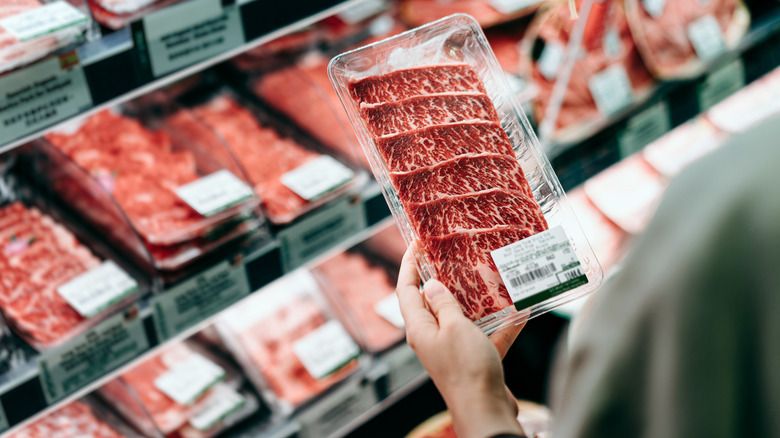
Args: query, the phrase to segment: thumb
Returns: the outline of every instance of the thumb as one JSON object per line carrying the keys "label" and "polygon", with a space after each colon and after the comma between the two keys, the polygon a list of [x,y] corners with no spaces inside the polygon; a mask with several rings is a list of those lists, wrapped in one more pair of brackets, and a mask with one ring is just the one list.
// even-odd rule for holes
{"label": "thumb", "polygon": [[465,319],[459,303],[452,293],[440,282],[434,279],[427,282],[424,286],[424,295],[430,309],[439,322],[440,326],[446,323],[455,322],[461,319]]}

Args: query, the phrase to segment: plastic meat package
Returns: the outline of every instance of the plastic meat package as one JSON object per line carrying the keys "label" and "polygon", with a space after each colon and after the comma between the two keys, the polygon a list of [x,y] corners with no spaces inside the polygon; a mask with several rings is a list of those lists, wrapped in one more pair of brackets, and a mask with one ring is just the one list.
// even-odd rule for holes
{"label": "plastic meat package", "polygon": [[478,24],[470,16],[458,14],[359,49],[339,55],[330,62],[329,73],[384,194],[408,244],[414,243],[419,270],[424,281],[435,277],[449,287],[459,301],[464,313],[488,333],[503,324],[528,319],[596,289],[603,278],[601,269],[566,200],[565,195]]}
{"label": "plastic meat package", "polygon": [[323,393],[359,369],[359,348],[349,336],[340,323],[330,317],[318,295],[317,283],[308,271],[299,270],[283,277],[222,314],[216,325],[226,344],[265,399],[277,412],[288,413]]}
{"label": "plastic meat package", "polygon": [[79,0],[3,0],[0,4],[0,73],[28,64],[85,37],[90,27],[91,21],[83,2]]}
{"label": "plastic meat package", "polygon": [[160,432],[168,437],[187,438],[205,438],[215,436],[228,427],[255,412],[258,408],[257,400],[251,394],[240,390],[243,378],[225,363],[192,342],[182,342],[171,345],[100,388],[99,393],[104,400],[114,406],[119,413],[147,436],[155,436]]}
{"label": "plastic meat package", "polygon": [[[572,20],[568,2],[564,0],[553,0],[534,19],[524,39],[521,59],[532,64],[523,69],[530,71],[531,80],[539,90],[534,102],[535,117],[540,123],[541,135],[564,141],[579,139],[592,129],[594,123],[605,120],[634,102],[643,100],[649,93],[653,80],[640,58],[631,35],[621,2],[614,0],[592,1],[590,10],[582,10],[579,19]],[[563,94],[557,95],[555,89],[562,86]],[[567,62],[572,64],[572,70],[567,70]],[[572,53],[578,53],[575,59],[571,60]]]}
{"label": "plastic meat package", "polygon": [[9,324],[26,341],[39,350],[61,344],[100,321],[114,310],[131,301],[139,294],[139,282],[111,260],[100,257],[74,235],[73,231],[37,208],[16,201],[0,207],[0,270],[2,277],[0,284],[0,306]]}
{"label": "plastic meat package", "polygon": [[85,398],[70,403],[38,419],[19,430],[10,434],[5,438],[136,438],[141,436],[120,421],[104,407],[90,398]]}
{"label": "plastic meat package", "polygon": [[[405,338],[404,325],[395,291],[395,278],[391,278],[391,269],[397,275],[399,258],[390,262],[356,249],[340,253],[321,263],[312,270],[332,308],[348,331],[364,350],[374,353],[381,352],[399,343]],[[396,232],[398,239],[402,241],[400,234]]]}
{"label": "plastic meat package", "polygon": [[149,13],[182,0],[87,0],[94,16],[97,21],[106,26],[113,29],[117,29],[125,26]]}
{"label": "plastic meat package", "polygon": [[51,178],[54,189],[70,206],[105,232],[107,238],[143,264],[164,270],[178,269],[224,244],[246,235],[257,228],[258,220],[255,213],[260,201],[242,177],[238,166],[222,144],[211,144],[214,137],[196,137],[182,131],[151,130],[135,119],[109,111],[103,111],[63,130],[49,134],[38,145],[48,169],[40,170],[41,174]]}
{"label": "plastic meat package", "polygon": [[438,0],[403,0],[400,4],[400,10],[401,16],[405,22],[412,26],[419,26],[455,13],[467,13],[474,17],[481,27],[487,27],[503,23],[535,12],[544,1],[540,0],[450,0],[446,1]]}
{"label": "plastic meat package", "polygon": [[261,114],[246,102],[227,92],[216,95],[205,103],[193,105],[189,110],[180,111],[167,118],[166,123],[180,130],[194,131],[192,137],[197,138],[198,124],[205,125],[221,139],[239,163],[246,178],[253,186],[260,199],[267,218],[275,224],[285,224],[343,194],[357,181],[356,172],[332,157],[306,147],[293,137],[284,135],[271,125],[267,115],[261,123]]}
{"label": "plastic meat package", "polygon": [[643,60],[652,73],[659,78],[689,78],[701,73],[706,67],[706,63],[719,55],[724,51],[735,47],[748,29],[750,19],[748,10],[741,0],[625,0],[625,6],[631,30]]}

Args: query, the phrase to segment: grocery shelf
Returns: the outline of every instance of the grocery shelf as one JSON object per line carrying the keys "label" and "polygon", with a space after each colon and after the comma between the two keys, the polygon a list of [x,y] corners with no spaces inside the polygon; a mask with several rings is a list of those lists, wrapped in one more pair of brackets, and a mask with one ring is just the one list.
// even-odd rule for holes
{"label": "grocery shelf", "polygon": [[[128,306],[63,345],[47,350],[40,354],[30,351],[28,361],[0,376],[0,426],[19,426],[90,392],[155,352],[163,345],[186,338],[207,327],[220,312],[296,268],[314,264],[335,252],[343,250],[365,239],[390,220],[390,212],[376,183],[370,182],[327,205],[304,216],[285,227],[277,229],[272,238],[259,236],[241,249],[193,275],[168,287],[165,291]],[[309,240],[283,239],[289,235],[308,235]]]}
{"label": "grocery shelf", "polygon": [[564,189],[568,190],[578,185],[607,167],[639,150],[675,127],[691,119],[746,85],[780,65],[780,9],[759,17],[737,48],[723,54],[709,63],[705,73],[693,79],[660,83],[650,97],[625,109],[611,119],[592,126],[589,134],[582,140],[567,142],[550,142],[544,146]]}
{"label": "grocery shelf", "polygon": [[[0,103],[0,122],[4,127],[0,136],[0,154],[36,138],[72,118],[93,113],[103,108],[122,103],[193,74],[259,45],[323,19],[364,0],[312,0],[273,3],[273,13],[269,13],[267,2],[260,0],[186,0],[154,12],[118,31],[80,46],[72,52],[29,65],[0,77],[0,84],[13,84],[14,89]],[[160,42],[166,34],[190,30],[214,20],[214,16],[228,21],[229,25],[216,28],[203,37],[215,40],[203,41],[193,38],[192,44],[201,43],[205,49],[174,53]],[[208,18],[190,23],[180,17],[203,16],[205,10],[211,11]],[[37,84],[45,79],[49,85],[46,90],[36,89]],[[168,19],[171,13],[176,13],[177,20]],[[38,95],[26,96],[37,91]]]}

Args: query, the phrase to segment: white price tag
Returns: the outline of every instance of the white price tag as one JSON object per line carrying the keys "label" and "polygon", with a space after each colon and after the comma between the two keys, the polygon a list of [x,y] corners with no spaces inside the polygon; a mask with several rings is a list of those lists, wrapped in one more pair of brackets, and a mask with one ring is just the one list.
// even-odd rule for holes
{"label": "white price tag", "polygon": [[41,6],[1,19],[0,26],[20,41],[27,41],[74,26],[87,23],[88,19],[85,14],[66,1],[59,1]]}
{"label": "white price tag", "polygon": [[405,323],[401,313],[398,299],[396,294],[392,293],[375,304],[374,308],[375,312],[390,323],[397,327],[402,329],[405,328]]}
{"label": "white price tag", "polygon": [[360,2],[354,3],[349,7],[343,10],[342,12],[338,13],[338,17],[347,24],[352,25],[356,24],[380,12],[385,9],[386,5],[384,0],[364,0]]}
{"label": "white price tag", "polygon": [[183,361],[176,364],[154,381],[154,386],[180,405],[190,405],[215,384],[224,379],[225,371],[220,367],[198,353],[194,353]]}
{"label": "white price tag", "polygon": [[642,4],[644,8],[650,16],[657,19],[662,15],[665,6],[666,0],[642,0]]}
{"label": "white price tag", "polygon": [[309,373],[316,379],[321,379],[337,371],[354,359],[358,357],[360,351],[358,347],[343,327],[338,321],[333,320],[324,324],[312,332],[293,343],[293,350]]}
{"label": "white price tag", "polygon": [[349,168],[332,157],[327,155],[323,155],[300,166],[295,169],[284,174],[280,178],[282,183],[303,198],[310,201],[319,198],[328,193],[342,186],[354,177],[354,172]]}
{"label": "white price tag", "polygon": [[90,270],[74,278],[57,288],[57,292],[81,315],[88,318],[97,314],[115,304],[138,290],[138,283],[111,260],[106,260],[100,266]]}
{"label": "white price tag", "polygon": [[662,101],[653,105],[629,119],[626,128],[619,133],[618,138],[619,146],[621,157],[626,157],[640,150],[651,142],[659,138],[668,132],[671,128],[669,111],[667,101]]}
{"label": "white price tag", "polygon": [[566,50],[564,45],[557,41],[547,41],[540,57],[537,63],[537,66],[540,72],[547,80],[551,81],[555,80],[564,58],[565,50]]}
{"label": "white price tag", "polygon": [[207,396],[196,406],[195,412],[188,422],[196,429],[202,431],[206,431],[211,429],[227,417],[242,408],[246,403],[246,398],[226,384],[217,384]]}
{"label": "white price tag", "polygon": [[715,58],[726,50],[726,46],[723,34],[717,19],[712,14],[708,14],[688,24],[687,30],[688,36],[699,58],[706,61]]}
{"label": "white price tag", "polygon": [[526,8],[538,5],[544,0],[489,0],[490,5],[501,13],[504,14],[511,14]]}
{"label": "white price tag", "polygon": [[615,64],[593,75],[589,78],[588,85],[591,93],[600,112],[605,116],[609,116],[631,104],[633,100],[633,93],[630,81],[624,66],[619,64]]}
{"label": "white price tag", "polygon": [[222,169],[176,189],[176,194],[201,215],[210,216],[250,199],[253,195],[252,189],[228,170]]}
{"label": "white price tag", "polygon": [[699,109],[703,112],[722,100],[742,89],[744,85],[745,71],[744,64],[740,58],[708,74],[704,81],[698,86]]}
{"label": "white price tag", "polygon": [[562,226],[558,226],[491,252],[494,261],[513,301],[519,310],[584,284],[588,281],[586,276]]}

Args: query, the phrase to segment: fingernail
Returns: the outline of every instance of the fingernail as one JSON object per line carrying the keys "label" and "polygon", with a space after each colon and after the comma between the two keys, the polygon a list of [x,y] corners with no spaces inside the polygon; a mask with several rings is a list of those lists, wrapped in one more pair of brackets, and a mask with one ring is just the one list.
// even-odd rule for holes
{"label": "fingernail", "polygon": [[432,300],[442,294],[445,290],[444,285],[440,282],[436,280],[431,280],[426,283],[424,287],[425,295],[428,300]]}

